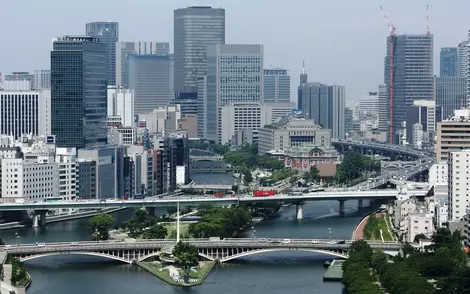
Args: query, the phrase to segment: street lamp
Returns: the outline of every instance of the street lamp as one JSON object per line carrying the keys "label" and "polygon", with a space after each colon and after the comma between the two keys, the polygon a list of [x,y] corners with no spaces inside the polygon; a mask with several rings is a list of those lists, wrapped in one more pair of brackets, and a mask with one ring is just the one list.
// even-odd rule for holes
{"label": "street lamp", "polygon": [[98,229],[95,229],[96,242],[98,243],[98,239],[99,235]]}
{"label": "street lamp", "polygon": [[331,241],[332,235],[332,229],[330,228],[328,228],[329,234],[329,241]]}
{"label": "street lamp", "polygon": [[15,233],[16,239],[16,245],[18,248],[19,244],[19,239],[20,237],[17,232]]}
{"label": "street lamp", "polygon": [[250,228],[252,229],[252,237],[254,240],[255,236],[256,231],[254,227]]}

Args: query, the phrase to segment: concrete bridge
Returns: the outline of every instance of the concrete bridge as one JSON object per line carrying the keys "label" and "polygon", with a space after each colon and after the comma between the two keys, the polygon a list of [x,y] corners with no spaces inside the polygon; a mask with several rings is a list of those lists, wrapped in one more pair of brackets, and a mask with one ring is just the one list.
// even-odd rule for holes
{"label": "concrete bridge", "polygon": [[194,162],[197,161],[223,161],[223,156],[207,150],[195,149],[190,149],[189,154],[190,160]]}
{"label": "concrete bridge", "polygon": [[[26,261],[49,256],[62,255],[91,255],[120,261],[126,263],[132,263],[138,261],[144,261],[153,257],[158,257],[161,252],[166,252],[175,245],[176,240],[143,240],[130,243],[119,241],[85,242],[74,242],[48,243],[41,247],[34,244],[21,244],[17,246],[4,247],[0,249],[6,250],[8,254],[17,258],[22,261]],[[191,244],[197,247],[200,256],[209,260],[217,260],[222,263],[234,259],[262,253],[284,251],[298,252],[302,251],[328,255],[341,258],[347,258],[351,244],[350,240],[339,245],[338,241],[306,239],[282,239],[247,238],[243,239],[225,239],[218,241],[206,239],[192,239],[183,241]],[[369,243],[372,248],[384,250],[386,254],[397,255],[403,244],[394,243]]]}
{"label": "concrete bridge", "polygon": [[203,173],[212,172],[226,172],[224,173],[231,172],[237,172],[238,170],[238,168],[231,167],[227,166],[197,166],[194,165],[190,166],[190,171],[193,172],[205,172]]}

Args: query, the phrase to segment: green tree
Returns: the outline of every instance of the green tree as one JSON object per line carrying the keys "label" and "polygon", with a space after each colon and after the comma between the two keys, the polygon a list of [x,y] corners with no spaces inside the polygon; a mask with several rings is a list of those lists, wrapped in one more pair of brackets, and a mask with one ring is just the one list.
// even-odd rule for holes
{"label": "green tree", "polygon": [[160,224],[156,224],[146,229],[148,230],[145,230],[142,236],[145,239],[163,239],[166,237],[167,233],[167,228]]}
{"label": "green tree", "polygon": [[309,172],[304,175],[304,179],[307,181],[314,182],[318,180],[319,178],[319,171],[317,167],[315,166],[311,166]]}
{"label": "green tree", "polygon": [[371,257],[371,266],[378,272],[381,266],[385,264],[387,261],[387,257],[385,253],[381,250],[375,250]]}
{"label": "green tree", "polygon": [[88,227],[90,231],[94,234],[98,234],[97,235],[96,237],[102,240],[107,240],[109,237],[109,229],[112,228],[112,227],[114,220],[112,216],[108,214],[99,214],[89,219],[88,223]]}
{"label": "green tree", "polygon": [[180,241],[175,246],[172,253],[175,258],[175,264],[181,268],[184,272],[184,279],[185,283],[189,283],[189,277],[191,268],[198,265],[198,261],[197,257],[198,255],[198,251],[196,247],[187,243],[184,243]]}
{"label": "green tree", "polygon": [[419,240],[422,239],[426,239],[426,235],[422,233],[421,234],[417,234],[414,238],[413,242],[415,243],[419,243]]}
{"label": "green tree", "polygon": [[253,180],[253,178],[251,172],[248,170],[247,170],[243,172],[244,182],[246,185],[250,184]]}

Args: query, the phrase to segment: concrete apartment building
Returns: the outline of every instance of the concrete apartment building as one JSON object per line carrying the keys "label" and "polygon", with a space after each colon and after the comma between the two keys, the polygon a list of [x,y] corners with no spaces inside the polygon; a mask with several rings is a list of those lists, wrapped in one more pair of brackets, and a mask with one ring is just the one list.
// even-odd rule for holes
{"label": "concrete apartment building", "polygon": [[283,151],[291,148],[300,147],[331,147],[331,130],[322,128],[312,120],[302,119],[291,119],[283,124],[266,126],[258,130],[258,154],[263,155],[271,151]]}
{"label": "concrete apartment building", "polygon": [[450,152],[460,151],[464,149],[470,148],[470,109],[462,109],[460,110],[455,110],[454,115],[451,119],[437,123],[436,142],[436,162],[448,161]]}
{"label": "concrete apartment building", "polygon": [[465,150],[461,151],[451,152],[448,160],[449,168],[448,180],[449,182],[449,200],[448,205],[449,217],[449,221],[457,221],[462,219],[465,215],[470,202],[470,183],[469,179],[470,175],[470,150]]}

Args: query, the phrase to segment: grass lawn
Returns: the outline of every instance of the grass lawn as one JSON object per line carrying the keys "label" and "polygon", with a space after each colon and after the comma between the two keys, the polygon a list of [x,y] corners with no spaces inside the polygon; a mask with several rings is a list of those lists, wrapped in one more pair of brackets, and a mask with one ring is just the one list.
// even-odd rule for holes
{"label": "grass lawn", "polygon": [[384,241],[394,241],[393,235],[389,232],[385,217],[387,217],[383,215],[378,218],[369,218],[369,219],[364,229],[364,239],[371,240],[375,240],[382,241],[380,233],[380,230],[382,230],[382,235],[384,239]]}
{"label": "grass lawn", "polygon": [[[165,267],[161,265],[145,262],[139,262],[138,265],[164,281],[172,285],[179,286],[192,286],[201,285],[213,267],[216,262],[209,261],[199,262],[199,267],[196,272],[191,271],[190,276],[191,279],[196,279],[199,281],[187,284],[183,284],[173,280],[169,273],[169,269],[162,269]],[[184,273],[182,269],[178,269],[180,276],[183,277]]]}
{"label": "grass lawn", "polygon": [[[171,236],[173,231],[177,232],[176,231],[176,222],[173,223],[168,223],[164,225],[167,230],[167,238],[171,238],[169,237]],[[184,236],[188,234],[188,228],[190,224],[191,223],[180,222],[180,236]]]}

